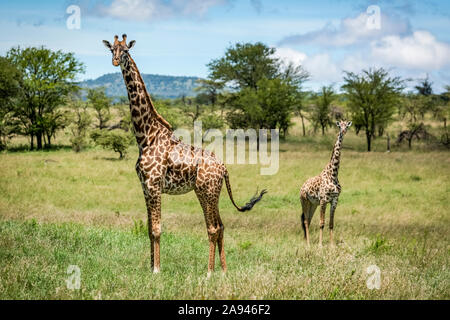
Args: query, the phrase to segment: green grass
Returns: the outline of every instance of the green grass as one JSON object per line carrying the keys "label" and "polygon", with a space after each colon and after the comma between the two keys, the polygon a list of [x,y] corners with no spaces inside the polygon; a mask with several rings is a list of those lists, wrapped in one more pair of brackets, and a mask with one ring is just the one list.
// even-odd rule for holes
{"label": "green grass", "polygon": [[[280,170],[275,176],[260,176],[258,165],[228,165],[235,200],[243,205],[259,186],[270,191],[249,213],[239,213],[234,209],[224,188],[221,196],[220,211],[225,227],[225,247],[229,272],[223,275],[216,259],[216,273],[207,281],[208,240],[202,212],[194,193],[178,196],[162,196],[161,274],[153,275],[150,270],[150,249],[146,226],[146,214],[142,191],[134,170],[137,148],[131,148],[128,159],[116,162],[114,153],[98,149],[76,154],[66,148],[43,152],[13,152],[0,154],[0,299],[142,299],[264,299],[450,299],[449,253],[450,249],[450,157],[447,151],[433,151],[359,152],[364,149],[364,138],[350,132],[344,142],[339,178],[343,189],[335,216],[336,249],[329,247],[326,227],[323,248],[318,248],[318,211],[313,220],[311,233],[313,245],[308,249],[304,242],[300,224],[299,188],[307,178],[318,174],[329,160],[335,134],[323,137],[291,138],[280,146]],[[68,265],[78,265],[81,270],[81,289],[72,291],[66,288]],[[368,290],[366,268],[373,264],[381,269],[381,290]]]}

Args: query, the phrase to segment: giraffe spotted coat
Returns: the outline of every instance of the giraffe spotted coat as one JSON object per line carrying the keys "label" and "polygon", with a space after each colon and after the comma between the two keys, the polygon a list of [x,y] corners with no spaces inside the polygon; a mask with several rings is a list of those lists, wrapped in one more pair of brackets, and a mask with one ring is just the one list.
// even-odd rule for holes
{"label": "giraffe spotted coat", "polygon": [[323,231],[325,220],[325,213],[327,204],[330,203],[330,220],[329,224],[330,232],[330,240],[333,245],[334,214],[337,206],[339,196],[341,192],[341,187],[338,180],[338,174],[340,161],[341,149],[343,138],[347,130],[347,128],[351,126],[351,122],[344,121],[340,121],[336,123],[339,128],[339,132],[332,154],[330,161],[319,175],[308,179],[303,185],[300,190],[300,199],[302,207],[301,225],[308,245],[310,244],[309,227],[316,208],[320,205],[320,222],[319,245],[322,246]]}

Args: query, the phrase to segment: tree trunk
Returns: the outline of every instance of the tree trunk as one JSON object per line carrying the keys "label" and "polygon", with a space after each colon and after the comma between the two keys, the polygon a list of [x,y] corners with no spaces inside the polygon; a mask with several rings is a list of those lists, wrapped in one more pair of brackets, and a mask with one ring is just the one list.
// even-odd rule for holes
{"label": "tree trunk", "polygon": [[371,150],[371,140],[372,136],[370,132],[368,131],[366,131],[367,147],[367,151],[370,152]]}
{"label": "tree trunk", "polygon": [[390,137],[388,133],[387,136],[387,152],[390,152]]}
{"label": "tree trunk", "polygon": [[322,127],[322,134],[323,136],[325,132],[325,128],[323,125]]}
{"label": "tree trunk", "polygon": [[42,134],[41,132],[37,132],[36,135],[37,146],[37,150],[42,150]]}
{"label": "tree trunk", "polygon": [[306,134],[305,129],[304,119],[303,115],[299,115],[301,116],[302,124],[303,136],[307,135]]}
{"label": "tree trunk", "polygon": [[51,146],[51,134],[47,134],[48,148],[52,147]]}
{"label": "tree trunk", "polygon": [[30,149],[31,151],[34,150],[34,135],[32,134],[30,134]]}

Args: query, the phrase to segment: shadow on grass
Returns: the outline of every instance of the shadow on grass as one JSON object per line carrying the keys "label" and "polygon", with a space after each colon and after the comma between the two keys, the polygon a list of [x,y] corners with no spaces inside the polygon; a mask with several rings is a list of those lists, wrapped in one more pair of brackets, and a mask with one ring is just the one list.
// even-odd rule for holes
{"label": "shadow on grass", "polygon": [[103,160],[115,162],[125,161],[128,158],[121,158],[105,157],[95,157],[92,159],[97,160]]}
{"label": "shadow on grass", "polygon": [[17,145],[9,147],[4,151],[8,153],[30,152],[46,152],[67,151],[71,151],[72,149],[73,148],[69,145],[53,145],[49,147],[46,147],[40,150],[30,150],[30,146],[26,144],[19,144],[21,145]]}

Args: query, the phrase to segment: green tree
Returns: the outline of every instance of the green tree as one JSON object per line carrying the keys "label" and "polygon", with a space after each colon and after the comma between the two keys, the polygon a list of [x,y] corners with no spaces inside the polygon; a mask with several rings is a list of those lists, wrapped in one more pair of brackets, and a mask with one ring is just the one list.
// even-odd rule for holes
{"label": "green tree", "polygon": [[445,146],[450,146],[450,136],[447,129],[447,121],[450,117],[450,86],[445,86],[446,92],[443,93],[435,97],[435,101],[433,109],[433,117],[438,120],[443,122],[443,132],[441,136],[441,141]]}
{"label": "green tree", "polygon": [[308,102],[313,94],[309,92],[303,92],[299,90],[297,90],[297,91],[294,98],[294,113],[295,115],[300,117],[301,118],[302,126],[302,132],[303,136],[306,136],[305,118],[306,119],[308,119],[307,115],[310,111],[310,108]]}
{"label": "green tree", "polygon": [[[224,83],[221,81],[217,81],[209,79],[201,79],[197,80],[199,86],[193,90],[200,92],[197,96],[196,103],[207,104],[206,101],[214,107],[216,105],[220,91],[224,88]],[[199,98],[203,99],[200,102]]]}
{"label": "green tree", "polygon": [[20,70],[23,77],[20,82],[21,98],[14,106],[14,110],[13,115],[18,121],[19,128],[18,133],[24,134],[30,136],[30,148],[34,150],[34,138],[36,138],[37,149],[43,149],[43,141],[47,146],[51,145],[51,136],[54,132],[53,128],[61,126],[53,122],[59,121],[62,117],[55,115],[57,109],[64,101],[68,94],[77,90],[78,87],[75,81],[76,75],[84,70],[82,63],[76,60],[73,53],[64,53],[61,51],[52,51],[43,47],[31,47],[23,49],[17,47],[9,50],[6,57]]}
{"label": "green tree", "polygon": [[5,149],[10,138],[14,132],[16,127],[14,123],[13,112],[13,107],[19,98],[21,93],[20,89],[22,76],[19,70],[7,59],[3,57],[0,57],[0,150]]}
{"label": "green tree", "polygon": [[210,130],[215,129],[221,129],[224,127],[224,123],[223,118],[219,116],[212,113],[208,114],[201,117],[202,125],[203,135],[202,139],[204,139],[207,135]]}
{"label": "green tree", "polygon": [[88,89],[87,98],[91,107],[95,110],[97,121],[98,119],[98,128],[103,129],[107,127],[107,123],[111,118],[110,108],[111,104],[111,99],[106,95],[104,87],[97,87],[99,88]]}
{"label": "green tree", "polygon": [[236,89],[240,89],[249,88],[257,90],[257,82],[263,78],[272,79],[279,75],[279,60],[274,57],[275,52],[275,48],[271,48],[262,43],[258,42],[254,44],[248,43],[238,43],[233,47],[229,47],[226,51],[224,57],[214,60],[207,65],[210,70],[209,79],[222,82]]}
{"label": "green tree", "polygon": [[350,72],[345,72],[343,89],[348,100],[348,107],[352,116],[352,120],[365,131],[367,143],[367,150],[371,152],[372,146],[372,140],[375,136],[377,128],[381,126],[385,128],[393,116],[399,103],[400,94],[404,87],[404,81],[397,77],[391,77],[387,71],[382,68],[376,69],[363,70],[361,74],[357,74]]}
{"label": "green tree", "polygon": [[311,119],[314,124],[315,128],[320,126],[322,130],[322,135],[324,135],[326,128],[332,124],[331,104],[335,98],[336,95],[332,86],[323,86],[319,94],[315,94],[314,97],[315,102],[313,106],[314,106],[311,113]]}
{"label": "green tree", "polygon": [[423,80],[416,86],[415,87],[419,94],[425,96],[431,96],[433,93],[432,86],[432,82],[429,81],[428,74],[427,77]]}
{"label": "green tree", "polygon": [[279,128],[285,135],[290,123],[290,115],[293,110],[295,91],[300,89],[302,83],[307,79],[308,75],[300,66],[296,67],[292,64],[283,64],[275,55],[275,49],[259,42],[254,44],[248,43],[238,43],[234,46],[229,47],[222,58],[214,60],[208,64],[210,71],[209,80],[219,83],[225,87],[233,89],[229,92],[223,93],[224,99],[217,99],[224,101],[231,109],[226,118],[232,128],[252,128],[256,129],[269,128]]}
{"label": "green tree", "polygon": [[420,99],[421,103],[420,107],[418,110],[423,120],[424,118],[426,113],[433,110],[433,104],[434,100],[433,97],[432,82],[429,81],[428,74],[427,77],[418,84],[415,88],[417,91],[418,95],[422,97],[422,99]]}
{"label": "green tree", "polygon": [[257,102],[262,110],[262,120],[258,127],[263,128],[279,128],[281,133],[282,137],[286,136],[288,129],[291,124],[291,117],[296,103],[297,93],[297,88],[293,86],[291,82],[279,78],[271,79],[262,78],[258,83],[259,89],[257,92]]}
{"label": "green tree", "polygon": [[402,119],[407,118],[407,121],[411,123],[416,123],[421,113],[424,97],[418,94],[415,94],[411,92],[401,97],[401,102],[399,106],[399,113]]}
{"label": "green tree", "polygon": [[89,112],[87,103],[82,101],[79,97],[74,96],[67,100],[69,101],[67,103],[72,112],[71,117],[71,124],[69,127],[73,136],[70,137],[70,141],[72,145],[72,149],[76,152],[80,152],[88,144],[87,139],[87,134],[88,130],[92,123],[92,118]]}
{"label": "green tree", "polygon": [[204,109],[200,107],[200,104],[196,103],[195,105],[191,104],[185,105],[182,107],[182,111],[187,117],[191,118],[191,122],[193,128],[194,125],[194,122],[198,119],[199,119],[202,114],[204,113]]}
{"label": "green tree", "polygon": [[180,113],[177,109],[170,106],[169,106],[167,102],[162,100],[158,100],[154,102],[156,108],[161,116],[169,122],[174,130],[187,123],[186,119]]}

